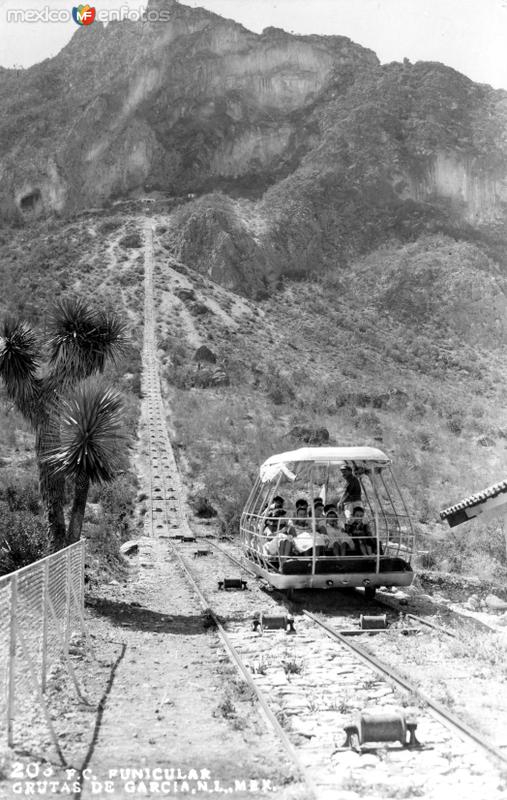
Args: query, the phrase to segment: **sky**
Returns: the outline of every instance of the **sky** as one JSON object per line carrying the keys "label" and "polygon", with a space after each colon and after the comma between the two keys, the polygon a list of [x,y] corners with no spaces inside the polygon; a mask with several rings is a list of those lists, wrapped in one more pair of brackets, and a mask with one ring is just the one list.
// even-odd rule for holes
{"label": "sky", "polygon": [[[297,33],[311,33],[344,35],[376,52],[382,63],[403,59],[440,61],[464,73],[476,81],[507,89],[507,0],[186,0],[186,6],[203,6],[223,16],[237,20],[251,30],[259,32],[265,27],[273,26]],[[73,3],[62,0],[0,0],[0,66],[28,66],[56,54],[78,29],[73,19],[61,22],[8,22],[7,15],[9,10],[50,8],[69,14]],[[123,14],[137,14],[147,0],[87,0],[99,11],[124,8]]]}

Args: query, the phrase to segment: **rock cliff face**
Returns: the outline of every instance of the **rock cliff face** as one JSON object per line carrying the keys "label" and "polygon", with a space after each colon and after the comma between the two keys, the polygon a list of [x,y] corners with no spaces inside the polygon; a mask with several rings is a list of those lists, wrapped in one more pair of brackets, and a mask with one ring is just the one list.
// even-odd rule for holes
{"label": "rock cliff face", "polygon": [[286,174],[312,142],[311,131],[305,130],[305,118],[311,105],[332,85],[344,91],[361,71],[378,66],[376,55],[342,37],[295,37],[273,28],[258,36],[230,20],[225,20],[202,9],[192,9],[175,2],[161,3],[169,19],[165,22],[95,24],[89,29],[79,29],[67,47],[57,57],[23,72],[5,71],[0,75],[0,96],[3,107],[0,123],[2,184],[1,205],[4,215],[20,209],[24,214],[94,205],[136,189],[160,189],[171,192],[197,191],[218,181],[249,184],[254,174],[257,187],[266,187],[281,174]]}
{"label": "rock cliff face", "polygon": [[497,175],[483,168],[472,158],[462,154],[437,150],[423,179],[418,181],[412,180],[412,195],[414,199],[427,202],[439,197],[449,199],[462,206],[465,219],[471,223],[481,223],[502,217],[507,201],[507,178],[503,175]]}
{"label": "rock cliff face", "polygon": [[28,218],[51,212],[70,213],[120,196],[157,190],[176,195],[195,193],[201,197],[181,211],[176,255],[230,287],[261,293],[283,274],[295,277],[341,263],[390,239],[407,240],[436,231],[463,237],[492,224],[505,237],[507,201],[507,93],[477,84],[441,64],[427,62],[380,65],[374,53],[340,36],[295,36],[271,27],[259,35],[205,10],[189,8],[173,0],[152,0],[149,10],[164,10],[166,22],[120,22],[80,29],[58,56],[24,71],[0,70],[0,216]]}

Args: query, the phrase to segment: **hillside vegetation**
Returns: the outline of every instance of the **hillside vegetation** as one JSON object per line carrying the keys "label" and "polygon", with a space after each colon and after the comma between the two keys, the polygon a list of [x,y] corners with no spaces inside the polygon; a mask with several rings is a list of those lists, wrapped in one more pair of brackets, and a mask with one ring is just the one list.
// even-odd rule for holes
{"label": "hillside vegetation", "polygon": [[[227,530],[236,531],[238,516],[259,462],[271,453],[326,434],[336,444],[378,444],[391,455],[416,518],[426,561],[498,577],[505,574],[506,557],[499,524],[449,532],[438,520],[438,509],[504,476],[507,437],[505,352],[507,333],[507,92],[476,83],[442,64],[425,62],[381,65],[373,52],[340,36],[295,36],[270,27],[258,35],[203,9],[193,9],[172,0],[150,0],[171,12],[167,24],[120,22],[80,29],[57,56],[27,70],[0,70],[0,315],[22,316],[39,328],[43,343],[48,305],[58,296],[77,293],[124,313],[132,329],[128,359],[114,370],[113,381],[127,394],[127,424],[135,431],[139,399],[143,261],[140,223],[149,209],[156,223],[156,238],[159,353],[180,457],[195,508],[213,504]],[[36,503],[18,510],[16,496],[34,494],[31,432],[0,394],[3,410],[0,425],[0,500],[10,513],[40,514]],[[125,535],[140,522],[131,516],[135,479],[123,476],[118,499],[108,500],[110,513],[122,506],[113,528]],[[212,351],[203,364],[194,357],[202,344]],[[92,512],[87,524],[106,530]]]}
{"label": "hillside vegetation", "polygon": [[[120,243],[126,234],[138,233],[135,224],[119,215],[108,218],[82,219],[64,226],[56,221],[49,221],[16,230],[5,229],[0,239],[0,274],[4,290],[0,299],[0,319],[13,318],[28,321],[37,331],[42,356],[45,352],[46,320],[56,299],[80,296],[101,309],[113,308],[126,320],[131,334],[124,356],[117,364],[108,366],[108,382],[122,392],[125,429],[131,432],[136,430],[140,395],[140,349],[142,338],[142,319],[138,316],[142,296],[143,256],[139,262],[139,249],[124,248]],[[34,433],[6,396],[3,381],[0,388],[0,573],[8,572],[47,554],[49,545],[38,484]],[[90,506],[85,522],[84,534],[88,540],[88,562],[95,567],[94,576],[107,575],[119,565],[118,547],[122,540],[132,534],[136,526],[134,512],[137,482],[135,474],[126,470],[111,484],[102,488],[94,486],[89,494]],[[67,516],[72,502],[71,485],[69,481],[67,496]]]}
{"label": "hillside vegetation", "polygon": [[[331,444],[369,444],[382,447],[391,457],[417,523],[420,550],[429,551],[423,562],[497,579],[505,573],[506,561],[501,524],[468,526],[451,532],[438,518],[439,509],[504,476],[507,435],[505,353],[506,274],[482,246],[440,234],[429,234],[406,244],[394,241],[360,258],[304,279],[278,281],[250,301],[210,280],[175,257],[180,226],[189,204],[170,212],[157,211],[155,240],[159,351],[178,456],[188,484],[189,497],[195,509],[214,507],[227,530],[236,534],[239,515],[260,462],[272,453],[304,444],[309,435],[325,427]],[[22,315],[44,331],[44,315],[53,297],[76,292],[114,306],[132,320],[130,352],[111,377],[127,396],[128,429],[135,430],[139,398],[143,259],[138,222],[131,216],[113,212],[107,215],[87,215],[67,224],[43,222],[21,229],[4,229],[0,261],[3,283],[2,314]],[[0,500],[11,516],[28,513],[39,519],[32,433],[3,398],[0,431]],[[125,475],[109,490],[94,492],[86,525],[90,541],[110,542],[112,555],[117,551],[117,539],[134,535],[135,476]],[[215,363],[197,363],[195,353],[203,343],[213,352]]]}
{"label": "hillside vegetation", "polygon": [[[319,429],[326,428],[331,445],[369,444],[383,448],[391,457],[417,523],[420,550],[429,552],[423,562],[496,579],[506,571],[506,555],[500,522],[487,528],[478,524],[452,531],[439,521],[438,510],[504,476],[507,441],[506,382],[503,355],[506,343],[506,276],[478,246],[431,234],[409,244],[392,243],[349,265],[306,280],[284,281],[267,293],[264,300],[235,302],[230,293],[168,257],[167,242],[177,235],[164,225],[158,228],[158,285],[161,307],[161,345],[183,467],[188,471],[194,507],[211,502],[232,534],[237,531],[238,517],[260,462],[271,454],[303,445],[313,431],[313,443],[319,444]],[[216,365],[199,365],[193,360],[198,342],[208,344],[222,370],[217,380]],[[176,290],[176,306],[164,316],[165,294],[175,297],[174,270],[187,291]],[[190,318],[194,334],[182,336]]]}

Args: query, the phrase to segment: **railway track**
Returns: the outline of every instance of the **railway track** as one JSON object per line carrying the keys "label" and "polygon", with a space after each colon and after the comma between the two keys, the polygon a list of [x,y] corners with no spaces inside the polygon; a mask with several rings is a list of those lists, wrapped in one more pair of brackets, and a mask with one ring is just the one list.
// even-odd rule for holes
{"label": "railway track", "polygon": [[[499,800],[504,797],[501,771],[507,759],[499,750],[418,691],[417,687],[335,629],[323,615],[291,604],[281,605],[279,596],[262,588],[230,546],[193,534],[186,519],[179,475],[167,431],[158,372],[153,296],[153,248],[151,223],[146,223],[145,330],[143,392],[145,396],[149,437],[150,487],[145,520],[145,535],[164,539],[188,579],[203,609],[210,615],[230,659],[257,697],[262,715],[279,737],[280,745],[294,763],[306,787],[305,796],[325,800],[353,800],[360,797],[423,797],[436,800],[454,788],[459,788],[461,798]],[[418,719],[416,735],[422,746],[403,747],[395,741],[373,746],[365,734],[363,747],[345,747],[345,730],[352,718],[362,718],[367,734],[367,711],[382,712],[384,729],[398,735],[400,726]],[[341,621],[349,628],[357,624],[357,599],[342,611]],[[295,634],[288,634],[291,612],[295,618]],[[235,591],[226,591],[228,579],[237,587]],[[267,623],[260,633],[259,614]],[[420,621],[414,614],[411,623]]]}

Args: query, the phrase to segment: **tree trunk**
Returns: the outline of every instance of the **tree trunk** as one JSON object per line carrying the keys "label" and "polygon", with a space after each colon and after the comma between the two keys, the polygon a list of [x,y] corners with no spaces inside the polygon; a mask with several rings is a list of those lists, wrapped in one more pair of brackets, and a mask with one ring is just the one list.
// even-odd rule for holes
{"label": "tree trunk", "polygon": [[51,550],[55,552],[66,546],[66,528],[64,514],[65,490],[65,478],[61,475],[52,474],[47,465],[41,461],[41,455],[46,451],[48,444],[47,427],[42,426],[36,430],[36,451],[39,473],[39,483],[40,491],[44,504],[49,529]]}
{"label": "tree trunk", "polygon": [[68,535],[67,539],[69,544],[79,541],[80,537],[86,508],[87,497],[90,483],[88,476],[83,473],[76,477],[75,484],[75,490],[73,503],[69,525]]}

